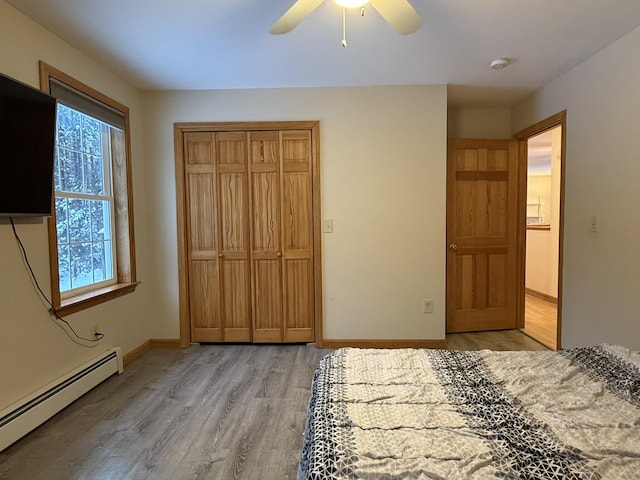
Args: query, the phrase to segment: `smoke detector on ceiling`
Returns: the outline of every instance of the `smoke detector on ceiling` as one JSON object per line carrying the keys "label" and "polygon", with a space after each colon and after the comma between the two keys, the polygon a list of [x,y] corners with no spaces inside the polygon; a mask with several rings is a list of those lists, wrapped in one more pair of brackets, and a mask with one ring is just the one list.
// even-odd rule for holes
{"label": "smoke detector on ceiling", "polygon": [[507,67],[510,63],[509,59],[507,58],[498,58],[491,61],[490,66],[493,69],[501,69]]}

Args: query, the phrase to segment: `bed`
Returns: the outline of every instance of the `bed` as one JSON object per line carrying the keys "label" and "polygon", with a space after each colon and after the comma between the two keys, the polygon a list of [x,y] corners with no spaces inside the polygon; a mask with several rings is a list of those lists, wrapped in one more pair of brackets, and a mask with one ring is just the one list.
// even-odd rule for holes
{"label": "bed", "polygon": [[640,353],[611,344],[560,351],[513,352],[400,349],[396,350],[343,348],[330,353],[322,359],[314,375],[297,478],[301,480],[366,479],[600,479],[640,479]]}

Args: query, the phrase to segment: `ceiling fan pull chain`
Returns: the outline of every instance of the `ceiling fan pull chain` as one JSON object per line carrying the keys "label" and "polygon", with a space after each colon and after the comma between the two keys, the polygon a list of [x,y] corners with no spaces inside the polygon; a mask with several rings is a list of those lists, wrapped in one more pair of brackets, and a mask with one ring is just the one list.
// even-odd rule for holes
{"label": "ceiling fan pull chain", "polygon": [[347,47],[346,30],[346,9],[347,8],[343,7],[343,33],[342,46],[346,48]]}

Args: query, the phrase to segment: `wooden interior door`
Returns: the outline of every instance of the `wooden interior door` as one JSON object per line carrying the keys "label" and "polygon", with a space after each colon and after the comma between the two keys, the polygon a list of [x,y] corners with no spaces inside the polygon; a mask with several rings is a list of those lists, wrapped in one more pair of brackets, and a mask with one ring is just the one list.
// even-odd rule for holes
{"label": "wooden interior door", "polygon": [[247,223],[247,167],[244,135],[230,133],[190,132],[185,134],[185,177],[187,197],[187,215],[189,290],[191,341],[198,342],[251,341],[249,297],[249,277]]}
{"label": "wooden interior door", "polygon": [[518,142],[510,140],[451,140],[448,147],[447,179],[447,332],[458,332],[517,328],[518,323],[517,315],[518,261],[517,243],[518,227]]}

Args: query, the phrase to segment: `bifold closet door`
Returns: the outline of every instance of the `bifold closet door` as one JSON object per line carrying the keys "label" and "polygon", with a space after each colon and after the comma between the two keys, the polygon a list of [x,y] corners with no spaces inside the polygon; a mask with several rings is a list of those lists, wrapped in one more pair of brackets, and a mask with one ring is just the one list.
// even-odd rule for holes
{"label": "bifold closet door", "polygon": [[307,130],[249,132],[249,158],[251,201],[252,284],[253,328],[253,342],[306,342],[314,340],[313,249],[313,229],[311,132]]}
{"label": "bifold closet door", "polygon": [[248,180],[246,134],[239,132],[190,132],[185,134],[185,174],[187,198],[187,228],[189,283],[189,302],[192,342],[251,342],[250,277],[248,222]]}
{"label": "bifold closet door", "polygon": [[253,342],[282,342],[284,338],[283,325],[283,300],[282,277],[281,218],[280,184],[281,178],[280,143],[278,131],[249,132],[249,165],[251,180],[251,204],[252,276]]}

